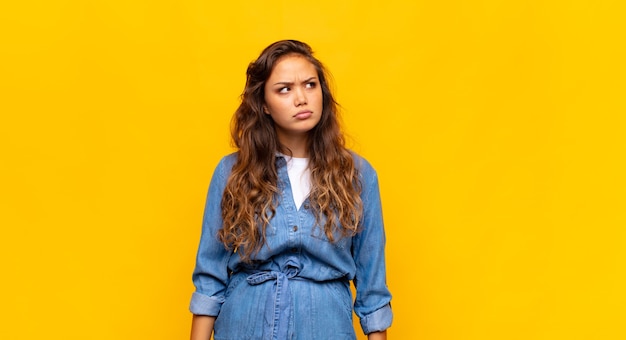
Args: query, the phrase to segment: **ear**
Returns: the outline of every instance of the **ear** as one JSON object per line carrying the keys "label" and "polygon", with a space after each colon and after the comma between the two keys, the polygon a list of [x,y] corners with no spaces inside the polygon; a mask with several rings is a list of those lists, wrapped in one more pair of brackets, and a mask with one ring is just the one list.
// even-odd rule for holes
{"label": "ear", "polygon": [[270,115],[270,113],[266,105],[263,105],[262,108],[263,108],[263,112],[268,115]]}

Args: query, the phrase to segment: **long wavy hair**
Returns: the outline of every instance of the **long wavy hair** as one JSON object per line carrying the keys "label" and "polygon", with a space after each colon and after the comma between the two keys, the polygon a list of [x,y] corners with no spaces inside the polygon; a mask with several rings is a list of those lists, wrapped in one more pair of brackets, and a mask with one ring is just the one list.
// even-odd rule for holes
{"label": "long wavy hair", "polygon": [[264,49],[256,61],[251,62],[247,69],[247,78],[240,105],[232,118],[231,131],[233,142],[238,149],[237,158],[227,182],[221,203],[223,226],[217,235],[226,248],[236,251],[244,262],[250,262],[266,242],[266,229],[275,213],[279,191],[276,163],[277,152],[290,153],[278,140],[273,120],[270,115],[264,113],[265,84],[278,61],[286,55],[301,55],[314,65],[322,91],[323,107],[320,122],[308,134],[309,168],[311,172],[311,190],[309,194],[310,207],[316,216],[316,224],[332,243],[336,238],[354,235],[358,230],[359,222],[362,216],[361,184],[352,154],[346,149],[338,118],[338,106],[331,93],[325,68],[313,55],[312,49],[305,43],[294,40],[282,40],[274,43]]}

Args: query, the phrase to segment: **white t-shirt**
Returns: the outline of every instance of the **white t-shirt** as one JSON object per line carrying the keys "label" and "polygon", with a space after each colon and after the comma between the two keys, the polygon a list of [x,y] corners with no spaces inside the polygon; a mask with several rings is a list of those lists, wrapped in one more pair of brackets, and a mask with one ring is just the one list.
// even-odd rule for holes
{"label": "white t-shirt", "polygon": [[308,168],[309,158],[297,158],[284,155],[287,162],[287,170],[293,194],[293,198],[298,210],[309,194],[311,186],[310,175],[310,169]]}

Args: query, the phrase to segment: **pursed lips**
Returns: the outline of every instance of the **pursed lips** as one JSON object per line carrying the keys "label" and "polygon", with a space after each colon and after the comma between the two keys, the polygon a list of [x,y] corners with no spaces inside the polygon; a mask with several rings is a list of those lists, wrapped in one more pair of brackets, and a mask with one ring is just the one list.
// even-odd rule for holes
{"label": "pursed lips", "polygon": [[296,115],[292,116],[297,119],[304,119],[309,118],[312,114],[313,112],[310,110],[300,110]]}

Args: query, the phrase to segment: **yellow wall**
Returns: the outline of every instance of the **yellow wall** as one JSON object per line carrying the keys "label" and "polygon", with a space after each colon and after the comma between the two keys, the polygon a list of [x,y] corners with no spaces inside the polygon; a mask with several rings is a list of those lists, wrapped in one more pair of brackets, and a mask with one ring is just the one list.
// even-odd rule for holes
{"label": "yellow wall", "polygon": [[229,150],[228,124],[244,83],[245,66],[271,41],[293,37],[310,43],[332,71],[352,147],[369,159],[379,171],[388,236],[388,282],[394,294],[395,323],[389,334],[394,339],[450,340],[553,339],[626,339],[626,275],[626,99],[624,2],[607,0],[447,1],[256,1],[122,1],[4,1],[0,7],[0,234],[0,339],[183,339],[188,337],[192,271],[206,189],[215,162]]}

